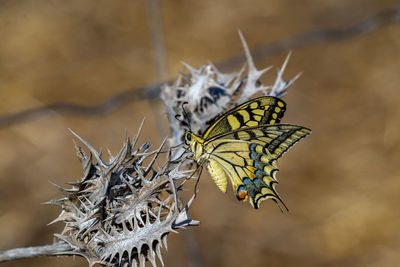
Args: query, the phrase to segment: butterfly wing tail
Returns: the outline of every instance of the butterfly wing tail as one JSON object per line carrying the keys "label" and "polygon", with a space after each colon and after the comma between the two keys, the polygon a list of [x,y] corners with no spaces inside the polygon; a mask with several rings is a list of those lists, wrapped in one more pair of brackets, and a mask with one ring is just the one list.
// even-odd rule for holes
{"label": "butterfly wing tail", "polygon": [[275,177],[278,169],[274,164],[270,162],[265,155],[261,155],[254,159],[254,166],[255,166],[252,170],[253,172],[249,174],[249,178],[243,178],[243,185],[250,198],[250,204],[254,207],[252,208],[258,209],[261,201],[268,199],[271,199],[277,203],[281,203],[287,210],[286,206],[278,194],[275,188],[277,181]]}
{"label": "butterfly wing tail", "polygon": [[249,148],[250,150],[250,157],[254,162],[255,174],[256,178],[245,182],[247,191],[249,192],[250,202],[256,210],[259,206],[260,202],[267,199],[271,199],[276,202],[281,210],[279,203],[281,203],[287,211],[288,208],[279,196],[275,188],[277,184],[276,174],[278,170],[276,166],[276,160],[291,147],[300,140],[312,132],[308,129],[300,126],[290,125],[278,125],[274,126],[267,126],[263,131],[263,135],[268,136],[273,136],[272,140],[266,143],[252,143]]}
{"label": "butterfly wing tail", "polygon": [[279,204],[280,202],[287,211],[289,210],[275,189],[276,181],[273,182],[268,184],[265,180],[270,180],[270,177],[266,177],[266,179],[264,180],[257,179],[251,180],[252,184],[248,184],[249,181],[244,181],[245,183],[246,189],[250,197],[250,204],[251,204],[253,208],[258,209],[260,205],[260,204],[263,200],[270,199],[277,203],[278,207],[283,211]]}

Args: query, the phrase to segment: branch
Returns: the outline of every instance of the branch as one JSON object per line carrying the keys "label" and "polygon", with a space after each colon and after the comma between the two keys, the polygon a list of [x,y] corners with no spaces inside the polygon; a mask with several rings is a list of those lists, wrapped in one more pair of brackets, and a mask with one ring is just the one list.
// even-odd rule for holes
{"label": "branch", "polygon": [[[352,39],[361,35],[369,33],[380,27],[400,21],[400,7],[386,10],[373,15],[361,20],[352,26],[344,29],[323,29],[310,31],[284,39],[259,47],[251,52],[255,60],[260,60],[271,56],[275,54],[319,43],[334,41],[338,42]],[[162,84],[172,82],[166,80],[165,82],[128,90],[124,92],[114,95],[98,105],[92,106],[87,106],[70,103],[59,103],[30,109],[0,116],[0,129],[26,121],[32,120],[51,115],[55,111],[60,114],[76,115],[83,116],[99,116],[107,114],[123,106],[128,103],[144,99],[153,99],[159,96],[160,88]],[[232,69],[242,64],[245,60],[244,53],[233,57],[216,64],[219,69]]]}
{"label": "branch", "polygon": [[155,73],[156,81],[159,82],[166,80],[168,71],[167,70],[167,65],[165,59],[164,42],[162,26],[162,21],[159,0],[146,0],[147,7],[147,11],[149,28],[151,40],[153,57],[155,69]]}
{"label": "branch", "polygon": [[20,248],[12,249],[4,251],[0,251],[0,263],[13,260],[26,258],[30,258],[46,256],[58,256],[61,254],[65,254],[73,250],[67,243],[63,242],[58,242],[60,243],[55,243],[51,245],[40,246],[34,247]]}
{"label": "branch", "polygon": [[[391,9],[388,9],[367,17],[361,20],[352,26],[344,29],[324,29],[314,30],[303,33],[262,46],[251,51],[251,53],[254,60],[260,60],[282,52],[288,51],[307,46],[330,41],[337,42],[349,40],[354,38],[371,32],[378,28],[390,24],[400,22],[400,7]],[[225,60],[216,66],[222,69],[232,66],[237,66],[245,62],[245,55],[243,54]]]}
{"label": "branch", "polygon": [[76,115],[83,116],[100,116],[105,115],[125,105],[125,104],[143,99],[153,99],[158,97],[159,89],[162,84],[155,84],[140,88],[131,89],[114,95],[98,105],[90,106],[80,105],[72,103],[60,103],[48,105],[46,106],[33,108],[22,111],[0,116],[0,129],[16,124],[48,116],[51,116],[54,111],[60,114]]}

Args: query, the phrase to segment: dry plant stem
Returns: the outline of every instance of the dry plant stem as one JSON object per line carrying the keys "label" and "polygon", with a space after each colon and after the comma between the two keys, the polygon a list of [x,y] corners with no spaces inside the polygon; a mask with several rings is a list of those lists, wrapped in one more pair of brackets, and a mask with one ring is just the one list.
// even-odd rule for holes
{"label": "dry plant stem", "polygon": [[[337,42],[349,40],[361,35],[373,32],[375,30],[383,26],[400,22],[400,6],[396,8],[384,10],[360,20],[353,25],[342,29],[321,29],[313,30],[281,39],[271,43],[264,45],[252,50],[251,53],[255,61],[280,53],[293,50],[304,47],[325,42]],[[246,60],[244,55],[238,55],[224,61],[216,65],[218,68],[225,69],[229,69],[233,66],[237,66]]]}
{"label": "dry plant stem", "polygon": [[162,25],[160,6],[159,0],[146,0],[147,7],[148,21],[151,38],[153,56],[154,60],[155,70],[155,75],[157,83],[167,80],[167,73],[168,73],[165,60],[165,54]]}
{"label": "dry plant stem", "polygon": [[[353,25],[347,28],[341,29],[324,29],[309,31],[268,44],[251,51],[255,61],[286,51],[288,51],[307,46],[324,42],[335,42],[348,40],[364,34],[369,33],[383,26],[400,22],[400,7],[395,8],[382,11],[367,17],[357,22]],[[130,102],[146,99],[153,99],[159,96],[161,85],[172,82],[173,80],[132,89],[114,95],[98,105],[92,106],[84,106],[72,103],[59,103],[30,109],[0,116],[0,129],[16,124],[52,115],[54,113],[84,116],[101,116],[109,113],[117,109]],[[242,64],[246,60],[243,54],[223,61],[215,65],[219,68],[224,70],[233,69]]]}
{"label": "dry plant stem", "polygon": [[64,255],[68,254],[68,251],[72,251],[72,248],[67,244],[63,242],[58,242],[60,243],[55,243],[51,245],[40,246],[23,248],[19,248],[2,251],[0,251],[0,262],[4,262],[19,259],[39,257],[46,256],[57,256]]}
{"label": "dry plant stem", "polygon": [[[167,80],[168,76],[168,73],[166,61],[164,39],[164,35],[162,27],[162,18],[160,8],[160,4],[159,0],[146,0],[147,18],[150,36],[151,38],[152,53],[155,71],[155,78],[156,84]],[[161,136],[165,134],[162,121],[162,117],[158,116],[163,113],[162,112],[159,106],[156,102],[157,98],[150,98],[150,104],[152,107],[151,112],[156,122],[157,132],[162,133]]]}

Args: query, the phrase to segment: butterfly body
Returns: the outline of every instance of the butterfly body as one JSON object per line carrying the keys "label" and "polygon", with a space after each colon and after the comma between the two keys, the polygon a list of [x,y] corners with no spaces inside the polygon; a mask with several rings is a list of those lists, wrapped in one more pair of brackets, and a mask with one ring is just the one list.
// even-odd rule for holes
{"label": "butterfly body", "polygon": [[276,178],[277,167],[275,161],[295,143],[310,133],[309,129],[300,126],[284,124],[277,124],[283,116],[286,105],[281,99],[265,96],[253,99],[228,111],[216,120],[205,132],[201,137],[189,131],[185,134],[185,139],[194,155],[194,160],[200,165],[206,165],[211,176],[219,189],[225,193],[227,188],[228,178],[230,178],[236,197],[243,202],[250,198],[250,202],[254,208],[258,208],[261,201],[269,198],[282,202],[275,189],[277,183]]}

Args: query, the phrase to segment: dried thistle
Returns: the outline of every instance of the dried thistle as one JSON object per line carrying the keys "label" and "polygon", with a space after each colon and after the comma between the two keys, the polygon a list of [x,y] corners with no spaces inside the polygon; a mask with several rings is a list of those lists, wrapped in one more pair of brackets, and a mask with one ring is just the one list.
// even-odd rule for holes
{"label": "dried thistle", "polygon": [[[115,266],[144,266],[147,260],[155,267],[157,256],[162,265],[161,247],[167,247],[167,235],[177,229],[200,224],[189,218],[187,213],[194,196],[186,203],[178,197],[178,193],[187,179],[191,178],[192,171],[182,170],[186,154],[181,147],[180,153],[171,153],[175,158],[168,157],[160,167],[156,167],[160,159],[161,146],[154,151],[150,151],[150,144],[146,143],[135,149],[139,133],[132,142],[127,137],[124,146],[115,157],[109,151],[109,159],[105,160],[102,155],[81,138],[75,134],[91,153],[86,154],[81,147],[76,147],[83,169],[82,177],[79,182],[69,183],[72,187],[67,189],[57,186],[64,195],[64,197],[47,202],[62,207],[60,215],[51,223],[62,222],[66,224],[61,234],[55,234],[59,242],[52,245],[36,247],[33,256],[48,255],[79,255],[85,257],[91,266],[96,263]],[[299,76],[285,82],[282,76],[288,62],[290,53],[279,71],[274,84],[270,86],[263,85],[259,78],[270,69],[257,70],[252,59],[246,43],[241,33],[239,32],[244,47],[247,63],[240,71],[228,74],[222,73],[211,63],[196,69],[184,63],[190,73],[181,75],[173,85],[164,85],[161,96],[167,111],[172,131],[170,146],[179,145],[186,130],[184,122],[175,119],[175,115],[182,112],[182,103],[188,102],[185,108],[191,123],[191,129],[194,133],[201,134],[219,114],[251,98],[257,93],[280,97]],[[9,250],[3,253],[1,259],[6,260],[26,257],[30,248]]]}
{"label": "dried thistle", "polygon": [[190,74],[181,74],[173,85],[165,85],[162,89],[161,97],[164,103],[167,112],[172,133],[172,136],[169,141],[171,146],[177,145],[183,141],[184,134],[187,130],[186,122],[176,120],[175,116],[182,113],[182,104],[186,102],[185,109],[190,121],[191,131],[200,135],[210,124],[216,117],[225,111],[252,98],[255,94],[260,92],[266,95],[280,97],[285,94],[286,90],[301,75],[297,75],[289,81],[284,81],[282,76],[291,54],[289,54],[283,65],[278,71],[276,79],[274,84],[269,86],[263,85],[260,80],[261,76],[271,69],[271,66],[262,70],[257,70],[247,45],[243,36],[239,30],[239,35],[243,45],[247,61],[247,64],[242,67],[240,71],[228,74],[222,73],[212,64],[204,65],[197,69],[185,63],[182,64],[189,70]]}
{"label": "dried thistle", "polygon": [[81,147],[75,146],[83,168],[83,173],[80,181],[73,183],[68,183],[73,187],[68,189],[58,187],[65,196],[48,202],[61,206],[62,210],[59,216],[53,222],[64,222],[65,226],[61,234],[55,234],[56,237],[70,246],[72,250],[57,254],[78,255],[85,257],[91,266],[96,263],[117,266],[145,266],[146,259],[156,266],[156,255],[163,266],[160,248],[167,247],[167,237],[170,232],[176,232],[175,229],[198,224],[200,222],[189,219],[187,212],[193,198],[186,204],[177,197],[177,192],[192,172],[180,170],[179,161],[175,162],[168,161],[160,168],[155,167],[163,145],[154,151],[149,151],[150,144],[146,143],[135,149],[137,136],[131,144],[130,138],[126,138],[125,144],[115,158],[110,152],[108,161],[89,144],[74,133],[90,152],[87,156]]}

